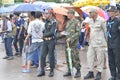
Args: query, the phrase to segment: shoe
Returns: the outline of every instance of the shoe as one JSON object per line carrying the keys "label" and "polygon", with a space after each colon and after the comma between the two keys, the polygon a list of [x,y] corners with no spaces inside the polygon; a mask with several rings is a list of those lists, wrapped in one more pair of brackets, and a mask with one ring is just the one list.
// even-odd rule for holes
{"label": "shoe", "polygon": [[19,54],[15,56],[20,57],[23,55]]}
{"label": "shoe", "polygon": [[78,69],[74,77],[74,78],[78,78],[81,77],[80,69],[79,71]]}
{"label": "shoe", "polygon": [[46,71],[42,70],[38,73],[37,77],[40,77],[45,76],[45,72]]}
{"label": "shoe", "polygon": [[22,73],[30,73],[30,69],[24,69],[23,68]]}
{"label": "shoe", "polygon": [[20,52],[16,52],[15,55],[16,56],[20,54]]}
{"label": "shoe", "polygon": [[54,71],[50,71],[49,75],[47,76],[52,77],[54,76]]}
{"label": "shoe", "polygon": [[89,73],[83,78],[86,79],[94,78],[93,72],[89,71]]}
{"label": "shoe", "polygon": [[71,74],[72,73],[68,72],[62,76],[66,77],[71,76]]}
{"label": "shoe", "polygon": [[9,58],[10,57],[6,56],[4,57],[2,58],[5,59]]}
{"label": "shoe", "polygon": [[95,78],[95,80],[101,80],[101,72],[98,72]]}
{"label": "shoe", "polygon": [[14,59],[12,55],[11,57],[8,57],[7,60],[13,60]]}
{"label": "shoe", "polygon": [[111,77],[111,78],[108,79],[110,80],[116,80],[115,77]]}

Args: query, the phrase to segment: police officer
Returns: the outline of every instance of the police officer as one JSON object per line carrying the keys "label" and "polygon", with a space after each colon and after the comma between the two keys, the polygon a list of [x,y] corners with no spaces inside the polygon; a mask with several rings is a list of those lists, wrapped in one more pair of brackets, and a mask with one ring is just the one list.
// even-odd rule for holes
{"label": "police officer", "polygon": [[88,74],[83,78],[85,79],[94,78],[93,72],[94,70],[94,63],[96,58],[97,60],[97,66],[96,71],[97,69],[97,75],[95,76],[95,80],[100,80],[101,78],[101,73],[103,69],[104,61],[104,56],[105,52],[104,54],[105,51],[104,51],[107,44],[106,41],[106,35],[105,37],[106,29],[106,23],[104,19],[99,16],[98,17],[98,12],[97,10],[93,8],[93,9],[90,10],[90,17],[91,17],[88,23],[89,23],[90,29],[91,30],[90,35],[89,46],[87,54],[87,60],[89,65],[89,69],[90,67]]}
{"label": "police officer", "polygon": [[[73,67],[75,67],[77,71],[74,77],[76,78],[81,77],[80,68],[81,68],[79,56],[79,51],[77,45],[78,45],[79,37],[80,28],[78,26],[80,25],[78,20],[76,19],[74,15],[75,13],[76,12],[72,9],[71,8],[68,12],[68,18],[70,19],[67,23],[65,31],[66,38],[66,42],[68,42],[70,46],[72,55],[72,61]],[[67,63],[68,71],[64,76],[64,77],[71,76],[70,67],[68,66],[70,66],[68,62],[69,62],[68,59],[68,55],[67,54],[68,54],[66,50],[66,56]]]}
{"label": "police officer", "polygon": [[107,30],[108,44],[108,52],[109,66],[111,74],[112,77],[108,80],[120,80],[120,18],[118,17],[116,17],[116,12],[117,8],[114,6],[110,6],[108,10],[109,15],[110,17],[108,21],[107,22]]}
{"label": "police officer", "polygon": [[55,45],[55,37],[54,33],[56,29],[57,25],[57,23],[55,19],[53,17],[53,10],[51,8],[47,8],[46,10],[45,8],[44,14],[43,12],[45,19],[46,17],[45,26],[45,30],[43,32],[43,41],[44,39],[43,46],[43,50],[41,56],[41,70],[39,74],[38,73],[38,77],[46,75],[45,74],[45,70],[44,69],[46,65],[46,57],[49,52],[50,62],[50,70],[49,77],[53,77],[54,75],[55,61],[54,53]]}

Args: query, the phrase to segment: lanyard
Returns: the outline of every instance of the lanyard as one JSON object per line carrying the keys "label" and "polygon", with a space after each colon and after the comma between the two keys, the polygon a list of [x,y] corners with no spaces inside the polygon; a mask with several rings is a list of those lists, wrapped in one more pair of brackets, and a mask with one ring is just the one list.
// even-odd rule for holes
{"label": "lanyard", "polygon": [[[111,29],[112,28],[112,24],[114,24],[114,21],[110,22],[107,23],[109,28]],[[107,31],[107,35],[110,39],[112,37],[110,31]]]}

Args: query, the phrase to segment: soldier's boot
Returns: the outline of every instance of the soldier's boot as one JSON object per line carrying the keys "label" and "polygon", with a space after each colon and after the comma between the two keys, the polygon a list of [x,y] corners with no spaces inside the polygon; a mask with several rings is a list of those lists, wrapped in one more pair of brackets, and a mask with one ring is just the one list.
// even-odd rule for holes
{"label": "soldier's boot", "polygon": [[92,71],[87,72],[89,73],[83,78],[86,79],[94,78],[94,75]]}
{"label": "soldier's boot", "polygon": [[45,76],[45,72],[46,71],[42,70],[38,73],[37,77],[40,77]]}
{"label": "soldier's boot", "polygon": [[95,78],[95,80],[101,80],[101,72],[98,72]]}
{"label": "soldier's boot", "polygon": [[49,77],[53,77],[54,75],[54,71],[55,70],[51,69],[49,75]]}
{"label": "soldier's boot", "polygon": [[67,73],[62,76],[66,77],[71,76],[71,72],[68,71]]}
{"label": "soldier's boot", "polygon": [[81,77],[81,73],[80,70],[77,70],[76,74],[75,74],[74,78],[78,78]]}

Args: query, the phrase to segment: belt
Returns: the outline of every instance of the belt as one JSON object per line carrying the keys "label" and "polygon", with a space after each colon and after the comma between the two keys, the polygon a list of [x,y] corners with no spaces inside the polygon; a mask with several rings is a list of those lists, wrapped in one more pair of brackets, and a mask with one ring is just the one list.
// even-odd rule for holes
{"label": "belt", "polygon": [[44,40],[50,40],[54,39],[54,37],[45,37]]}

